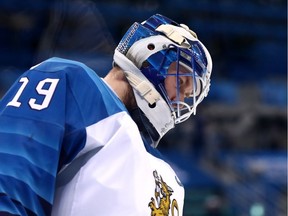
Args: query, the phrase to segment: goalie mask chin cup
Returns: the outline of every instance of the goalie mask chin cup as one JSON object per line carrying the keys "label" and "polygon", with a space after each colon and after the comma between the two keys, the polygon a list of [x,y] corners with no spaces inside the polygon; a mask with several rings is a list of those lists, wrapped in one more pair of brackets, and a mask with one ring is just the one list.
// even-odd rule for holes
{"label": "goalie mask chin cup", "polygon": [[[153,146],[156,147],[160,139],[175,125],[187,120],[192,114],[196,114],[196,109],[199,104],[208,93],[210,85],[210,78],[212,70],[212,62],[210,54],[204,45],[200,42],[195,33],[183,24],[179,24],[172,20],[157,13],[142,23],[135,22],[128,30],[121,40],[116,49],[114,55],[114,62],[122,68],[127,78],[133,89],[137,104],[151,124],[146,127],[152,127],[159,135],[158,140],[153,139]],[[189,96],[181,99],[180,93],[181,91],[181,75],[191,79],[192,87],[192,91]],[[169,76],[174,76],[176,81],[176,97],[171,100],[165,87],[165,79]],[[172,62],[176,62],[176,72],[172,74],[167,72]],[[179,69],[185,67],[187,72],[184,73]]]}

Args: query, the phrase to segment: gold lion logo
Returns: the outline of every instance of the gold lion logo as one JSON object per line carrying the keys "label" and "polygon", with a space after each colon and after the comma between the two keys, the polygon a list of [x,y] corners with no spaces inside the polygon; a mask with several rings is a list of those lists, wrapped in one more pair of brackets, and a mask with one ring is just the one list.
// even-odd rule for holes
{"label": "gold lion logo", "polygon": [[171,210],[172,216],[174,216],[174,210],[176,209],[178,214],[176,215],[179,215],[178,204],[176,200],[174,198],[171,203],[171,196],[174,191],[163,181],[162,177],[158,175],[156,169],[153,173],[153,174],[155,181],[156,186],[155,189],[155,198],[153,197],[152,196],[151,200],[148,205],[150,207],[151,211],[151,216],[169,216],[169,211],[171,207]]}

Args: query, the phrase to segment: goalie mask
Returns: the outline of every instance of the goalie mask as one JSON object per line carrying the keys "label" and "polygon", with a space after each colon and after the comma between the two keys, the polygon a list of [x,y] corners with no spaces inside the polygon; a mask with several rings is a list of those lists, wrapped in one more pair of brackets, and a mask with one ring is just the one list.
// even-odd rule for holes
{"label": "goalie mask", "polygon": [[[208,93],[210,84],[210,77],[212,69],[212,62],[210,54],[203,44],[198,40],[197,35],[184,24],[179,24],[157,13],[142,23],[134,23],[128,30],[117,47],[114,54],[114,62],[122,68],[127,78],[133,89],[137,104],[142,114],[142,122],[145,126],[152,140],[153,147],[156,147],[160,139],[174,126],[188,119],[192,114],[196,114],[196,109],[198,105]],[[174,80],[172,83],[174,90],[173,97],[169,92],[169,84],[168,80]],[[183,80],[189,87],[183,90]]]}

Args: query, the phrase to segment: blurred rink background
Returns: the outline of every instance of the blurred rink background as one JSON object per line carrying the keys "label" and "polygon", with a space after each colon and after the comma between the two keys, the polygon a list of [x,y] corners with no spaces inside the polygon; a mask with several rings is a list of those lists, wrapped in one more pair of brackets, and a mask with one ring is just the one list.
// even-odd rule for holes
{"label": "blurred rink background", "polygon": [[186,188],[185,216],[287,216],[287,2],[283,0],[203,0],[199,1],[185,0],[118,0],[91,0],[1,0],[0,5],[0,99],[21,73],[43,60],[52,56],[63,57],[81,61],[95,70],[99,75],[104,76],[111,67],[113,50],[129,26],[135,21],[141,22],[153,14],[160,13],[187,25],[197,32],[198,36],[211,52],[213,63],[212,83],[210,93],[197,110],[197,114],[171,132],[161,141],[159,148],[175,169]]}

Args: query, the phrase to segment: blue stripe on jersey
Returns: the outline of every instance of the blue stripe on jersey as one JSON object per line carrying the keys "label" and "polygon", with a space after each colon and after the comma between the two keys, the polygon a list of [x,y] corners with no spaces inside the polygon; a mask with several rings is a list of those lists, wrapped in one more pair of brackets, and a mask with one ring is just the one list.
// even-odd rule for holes
{"label": "blue stripe on jersey", "polygon": [[40,122],[40,121],[21,118],[22,119],[12,119],[6,116],[0,116],[0,132],[2,132],[12,134],[17,134],[25,136],[42,144],[57,151],[58,151],[60,147],[59,145],[55,145],[55,143],[59,143],[62,142],[58,139],[62,138],[62,134],[64,129],[57,125],[49,125],[49,122]]}
{"label": "blue stripe on jersey", "polygon": [[[12,212],[11,213],[16,211],[16,209],[21,212],[25,211],[29,216],[34,214],[32,212],[39,216],[50,215],[51,211],[51,203],[44,201],[35,194],[28,185],[23,182],[20,181],[8,176],[2,175],[0,175],[0,194],[5,194],[6,192],[5,191],[9,191],[9,197],[7,197],[10,202],[4,203],[0,202],[0,212],[3,211],[10,209],[8,212]],[[20,203],[16,200],[22,200],[22,203]],[[20,189],[22,193],[18,193]],[[4,192],[4,193],[1,192],[4,191]]]}
{"label": "blue stripe on jersey", "polygon": [[[22,182],[30,186],[33,191],[46,200],[52,204],[54,194],[53,192],[55,184],[55,177],[51,175],[43,170],[35,166],[25,159],[18,156],[0,153],[0,180],[4,176],[9,176],[15,178],[15,182],[17,180]],[[9,194],[15,190],[11,183],[6,183],[11,186],[6,188],[3,192],[7,192]],[[22,173],[23,169],[26,172]],[[20,200],[23,202],[26,200]],[[16,197],[13,198],[16,199]],[[18,192],[20,195],[19,191]]]}
{"label": "blue stripe on jersey", "polygon": [[30,213],[28,214],[33,214],[32,212],[26,209],[16,201],[12,201],[6,194],[1,194],[0,192],[0,214],[1,216],[5,214],[1,212],[6,212],[6,214],[9,213],[13,215],[19,215],[24,216],[28,215],[27,211]]}
{"label": "blue stripe on jersey", "polygon": [[[34,166],[40,169],[42,169],[46,172],[54,176],[57,170],[57,166],[55,164],[58,160],[58,152],[53,149],[49,148],[34,140],[28,137],[22,135],[14,134],[9,134],[1,133],[0,129],[1,144],[0,153],[4,154],[8,154],[16,156],[22,157],[28,161]],[[49,165],[49,161],[52,162],[53,166]],[[14,150],[17,149],[17,151]]]}

